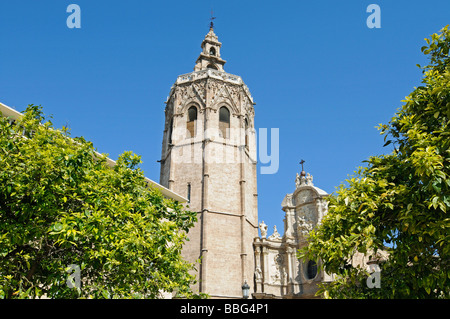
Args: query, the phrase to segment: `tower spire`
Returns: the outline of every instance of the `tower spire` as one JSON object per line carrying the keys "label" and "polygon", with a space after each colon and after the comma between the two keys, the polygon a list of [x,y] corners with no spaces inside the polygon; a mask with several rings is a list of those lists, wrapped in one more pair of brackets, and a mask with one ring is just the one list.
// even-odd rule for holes
{"label": "tower spire", "polygon": [[223,66],[227,62],[221,58],[220,50],[222,44],[219,40],[213,29],[214,28],[214,24],[213,20],[216,19],[212,10],[211,13],[211,17],[210,28],[204,39],[201,44],[202,51],[196,61],[196,64],[193,71],[198,71],[208,69],[212,69],[224,72]]}

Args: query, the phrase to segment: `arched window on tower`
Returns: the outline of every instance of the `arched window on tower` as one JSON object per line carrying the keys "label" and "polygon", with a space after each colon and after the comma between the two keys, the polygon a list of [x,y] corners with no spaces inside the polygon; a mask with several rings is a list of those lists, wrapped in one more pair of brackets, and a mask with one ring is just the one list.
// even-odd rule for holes
{"label": "arched window on tower", "polygon": [[230,113],[228,109],[224,106],[219,109],[219,131],[220,137],[227,138],[229,138],[230,118]]}
{"label": "arched window on tower", "polygon": [[191,183],[188,183],[187,186],[187,197],[188,203],[190,203],[191,197]]}
{"label": "arched window on tower", "polygon": [[195,137],[197,114],[197,109],[195,106],[191,106],[188,110],[187,118],[187,122],[186,127],[189,134],[188,138],[191,137]]}
{"label": "arched window on tower", "polygon": [[216,54],[216,51],[214,47],[211,47],[210,50],[209,54],[213,56],[217,55]]}
{"label": "arched window on tower", "polygon": [[218,68],[213,64],[211,63],[207,65],[208,70],[209,69],[218,70]]}
{"label": "arched window on tower", "polygon": [[168,132],[168,141],[169,147],[172,146],[172,140],[173,124],[173,119],[172,117],[169,123]]}
{"label": "arched window on tower", "polygon": [[317,275],[317,265],[315,261],[311,260],[309,260],[307,264],[307,279],[311,280],[314,279]]}

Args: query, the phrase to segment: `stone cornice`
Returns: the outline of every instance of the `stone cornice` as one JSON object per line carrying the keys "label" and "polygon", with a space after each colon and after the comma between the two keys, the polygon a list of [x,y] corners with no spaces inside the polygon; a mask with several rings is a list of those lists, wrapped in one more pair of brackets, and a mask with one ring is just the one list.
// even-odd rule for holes
{"label": "stone cornice", "polygon": [[[196,71],[190,73],[179,75],[174,85],[178,85],[186,83],[193,82],[198,80],[210,78],[218,80],[232,84],[241,86],[253,105],[255,104],[248,88],[240,76],[235,75],[225,72],[223,72],[211,69]],[[168,102],[173,92],[174,86],[172,86],[172,89],[166,102]]]}

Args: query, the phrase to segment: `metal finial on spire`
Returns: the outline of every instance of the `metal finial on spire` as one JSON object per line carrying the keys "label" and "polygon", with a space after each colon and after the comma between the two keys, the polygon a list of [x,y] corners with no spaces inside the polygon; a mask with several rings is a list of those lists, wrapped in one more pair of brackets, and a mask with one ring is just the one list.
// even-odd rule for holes
{"label": "metal finial on spire", "polygon": [[303,165],[305,162],[303,159],[298,163],[302,165],[301,177],[302,176],[306,176],[306,171],[305,173]]}
{"label": "metal finial on spire", "polygon": [[213,16],[213,10],[211,10],[211,16],[210,21],[211,19],[210,25],[210,29],[213,29],[214,27],[214,25],[213,20],[217,18]]}

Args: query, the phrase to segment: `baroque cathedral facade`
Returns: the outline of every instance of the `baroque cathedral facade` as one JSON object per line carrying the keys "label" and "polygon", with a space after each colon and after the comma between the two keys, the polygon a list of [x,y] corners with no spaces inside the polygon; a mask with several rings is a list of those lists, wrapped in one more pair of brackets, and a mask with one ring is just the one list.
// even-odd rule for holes
{"label": "baroque cathedral facade", "polygon": [[242,286],[247,283],[250,287],[250,298],[312,298],[317,289],[317,283],[329,279],[326,275],[320,272],[315,261],[298,260],[296,251],[306,244],[305,238],[309,230],[315,226],[327,212],[325,198],[328,194],[313,185],[312,176],[302,171],[296,178],[294,193],[286,195],[281,204],[285,214],[285,233],[281,236],[275,228],[273,234],[268,235],[268,226],[258,220],[255,121],[255,104],[248,88],[240,77],[224,71],[226,61],[221,58],[221,45],[212,25],[201,44],[202,51],[196,61],[193,72],[178,76],[165,103],[165,125],[162,143],[160,181],[161,185],[187,198],[189,210],[197,212],[198,221],[188,235],[189,239],[181,252],[186,260],[196,264],[198,282],[193,289],[206,294],[213,298],[242,298]]}

